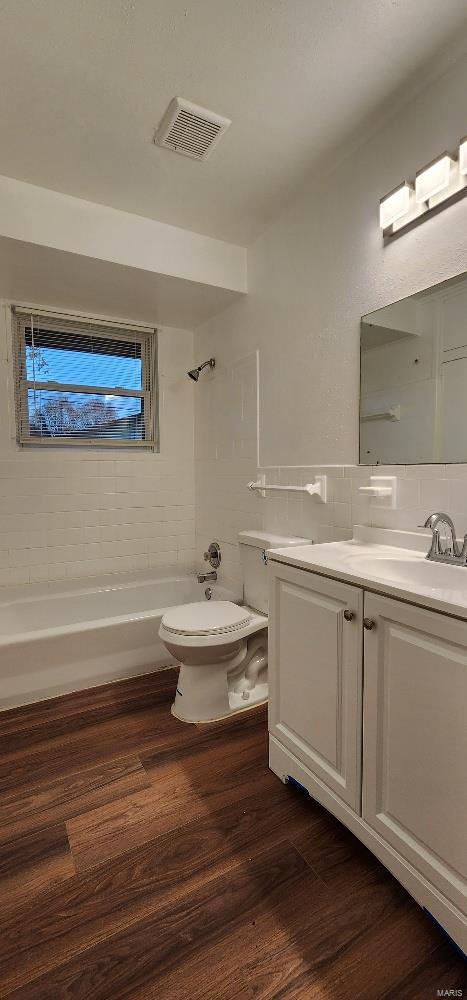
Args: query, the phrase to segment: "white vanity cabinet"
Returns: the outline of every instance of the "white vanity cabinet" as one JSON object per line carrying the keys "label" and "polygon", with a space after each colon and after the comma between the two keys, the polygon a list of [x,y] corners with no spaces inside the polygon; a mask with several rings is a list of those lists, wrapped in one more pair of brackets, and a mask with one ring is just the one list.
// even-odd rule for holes
{"label": "white vanity cabinet", "polygon": [[362,611],[364,597],[360,588],[277,563],[274,567],[270,597],[269,659],[270,731],[286,746],[320,779],[353,809],[360,811],[361,780]]}
{"label": "white vanity cabinet", "polygon": [[364,735],[362,815],[369,825],[461,909],[466,907],[467,873],[467,622],[371,593],[365,593],[365,619],[375,627],[364,633]]}
{"label": "white vanity cabinet", "polygon": [[270,768],[284,780],[292,776],[363,841],[467,952],[467,621],[369,591],[362,587],[272,559],[270,563],[269,684]]}

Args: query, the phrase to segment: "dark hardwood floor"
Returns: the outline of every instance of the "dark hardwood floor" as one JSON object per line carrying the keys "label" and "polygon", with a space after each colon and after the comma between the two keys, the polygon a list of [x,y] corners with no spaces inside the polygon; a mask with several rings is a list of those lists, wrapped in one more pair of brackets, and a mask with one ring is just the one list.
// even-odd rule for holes
{"label": "dark hardwood floor", "polygon": [[177,675],[171,670],[0,714],[0,997],[89,1000],[131,998],[135,1000],[252,1000],[256,998],[305,998],[311,1000],[412,1000],[435,997],[439,989],[466,989],[465,967],[457,953],[398,884],[361,844],[321,807],[280,782],[267,768],[267,714],[262,708],[220,724],[196,727],[178,722],[169,714]]}

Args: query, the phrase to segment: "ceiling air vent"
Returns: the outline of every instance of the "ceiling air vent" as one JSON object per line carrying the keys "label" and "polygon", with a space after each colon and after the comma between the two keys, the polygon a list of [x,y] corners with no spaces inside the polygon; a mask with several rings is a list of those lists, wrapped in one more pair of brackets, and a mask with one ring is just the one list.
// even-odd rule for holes
{"label": "ceiling air vent", "polygon": [[154,138],[155,144],[172,150],[183,155],[200,160],[206,160],[218,142],[231,123],[231,121],[215,113],[194,104],[182,98],[176,97],[171,102],[163,118]]}

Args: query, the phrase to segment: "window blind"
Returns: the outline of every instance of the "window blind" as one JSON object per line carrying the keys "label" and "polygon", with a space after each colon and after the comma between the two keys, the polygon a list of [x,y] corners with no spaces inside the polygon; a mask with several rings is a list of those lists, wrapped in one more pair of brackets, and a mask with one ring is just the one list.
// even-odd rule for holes
{"label": "window blind", "polygon": [[18,436],[21,444],[66,444],[156,447],[158,434],[157,423],[157,335],[155,330],[127,327],[74,317],[63,317],[14,307],[13,322],[15,342],[15,372]]}

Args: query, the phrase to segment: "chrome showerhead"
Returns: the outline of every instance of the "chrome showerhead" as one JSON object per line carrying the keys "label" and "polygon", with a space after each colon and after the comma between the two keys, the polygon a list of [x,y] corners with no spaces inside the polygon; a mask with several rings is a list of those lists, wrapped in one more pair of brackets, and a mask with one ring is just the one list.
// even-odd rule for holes
{"label": "chrome showerhead", "polygon": [[190,378],[196,382],[198,381],[201,370],[207,366],[209,366],[212,370],[215,366],[215,358],[211,358],[196,368],[188,371],[187,374]]}

